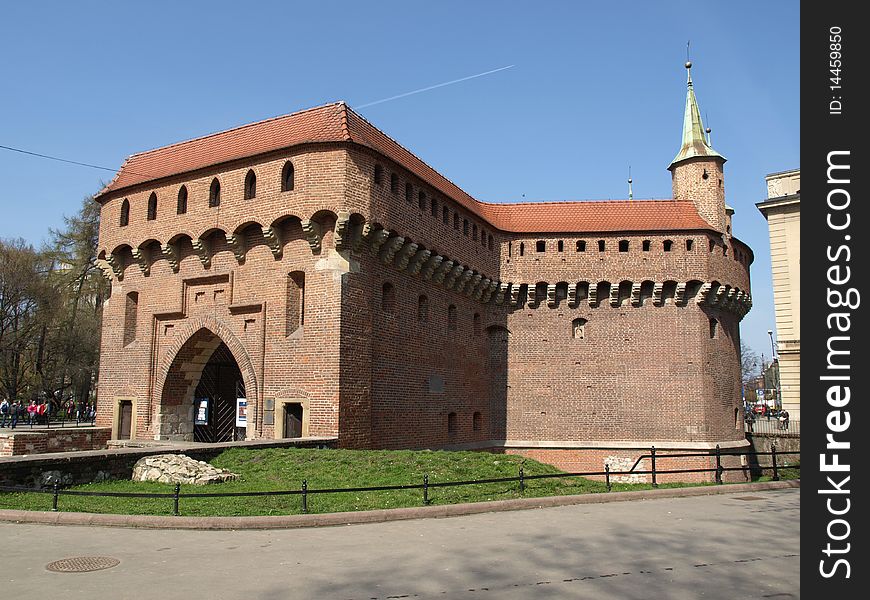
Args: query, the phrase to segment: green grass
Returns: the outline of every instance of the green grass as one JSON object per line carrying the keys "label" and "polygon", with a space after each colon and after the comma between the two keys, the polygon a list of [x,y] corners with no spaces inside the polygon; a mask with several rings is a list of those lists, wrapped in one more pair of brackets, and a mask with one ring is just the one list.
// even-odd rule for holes
{"label": "green grass", "polygon": [[[310,493],[317,489],[380,486],[421,483],[426,473],[431,483],[517,476],[521,464],[526,476],[562,472],[554,467],[518,456],[479,452],[327,450],[280,448],[253,450],[237,448],[225,451],[210,463],[241,475],[237,481],[205,486],[182,485],[181,493],[236,492],[299,490],[304,479],[309,483],[308,507],[310,513],[321,513],[421,506],[422,489],[324,494]],[[520,494],[518,482],[509,482],[428,489],[431,504],[448,504],[517,498],[606,492],[605,483],[580,477],[567,477],[526,481],[525,491]],[[180,514],[190,516],[240,516],[301,514],[301,495],[218,498],[180,498]],[[173,499],[87,497],[60,495],[59,510],[96,513],[172,515]],[[78,491],[172,493],[175,485],[118,480],[70,487]],[[0,509],[50,510],[52,494],[30,493],[2,493],[0,497]],[[650,484],[614,484],[612,490],[617,491],[652,489]],[[679,487],[691,484],[660,484],[659,487]]]}

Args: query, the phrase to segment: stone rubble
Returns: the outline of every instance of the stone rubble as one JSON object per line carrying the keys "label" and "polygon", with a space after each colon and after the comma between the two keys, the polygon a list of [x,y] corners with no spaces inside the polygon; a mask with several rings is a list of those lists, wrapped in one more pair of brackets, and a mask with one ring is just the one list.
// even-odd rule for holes
{"label": "stone rubble", "polygon": [[238,475],[226,470],[217,468],[205,462],[195,460],[187,456],[179,454],[165,454],[144,457],[135,463],[132,476],[132,481],[154,481],[166,483],[173,483],[203,485],[228,481],[237,479]]}

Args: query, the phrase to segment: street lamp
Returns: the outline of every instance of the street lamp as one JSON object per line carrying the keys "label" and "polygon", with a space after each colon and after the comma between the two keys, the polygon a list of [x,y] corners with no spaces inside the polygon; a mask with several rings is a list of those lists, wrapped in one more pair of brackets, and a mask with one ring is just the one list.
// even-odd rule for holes
{"label": "street lamp", "polygon": [[773,337],[773,332],[772,330],[768,330],[767,332],[769,336],[771,344],[772,354],[772,361],[774,361],[775,362],[777,358],[777,354],[775,350],[774,342]]}

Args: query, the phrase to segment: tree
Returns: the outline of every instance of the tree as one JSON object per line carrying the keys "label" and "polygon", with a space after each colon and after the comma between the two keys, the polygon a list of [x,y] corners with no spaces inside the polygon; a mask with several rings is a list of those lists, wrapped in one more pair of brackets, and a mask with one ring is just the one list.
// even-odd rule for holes
{"label": "tree", "polygon": [[52,287],[61,300],[53,316],[51,327],[44,332],[44,342],[37,369],[43,393],[58,402],[70,398],[79,403],[88,402],[95,378],[99,357],[99,338],[102,303],[109,289],[96,264],[99,229],[99,205],[90,197],[85,197],[78,213],[72,217],[64,217],[64,227],[58,230],[50,229],[51,243],[45,251],[53,266],[49,278]]}
{"label": "tree", "polygon": [[40,334],[45,329],[53,311],[54,300],[45,276],[49,268],[44,257],[22,239],[7,241],[0,240],[0,388],[6,398],[27,400],[35,383],[35,364],[38,359]]}
{"label": "tree", "polygon": [[757,353],[747,345],[741,341],[741,379],[745,397],[747,401],[754,402],[755,396],[755,385],[750,386],[750,383],[755,381],[761,375],[761,361]]}
{"label": "tree", "polygon": [[83,200],[81,208],[74,217],[65,217],[63,229],[50,230],[51,243],[39,252],[23,240],[0,241],[0,392],[12,399],[30,400],[41,396],[58,404],[68,399],[82,405],[90,399],[98,363],[101,310],[108,288],[96,264],[99,223],[99,206],[89,197]]}

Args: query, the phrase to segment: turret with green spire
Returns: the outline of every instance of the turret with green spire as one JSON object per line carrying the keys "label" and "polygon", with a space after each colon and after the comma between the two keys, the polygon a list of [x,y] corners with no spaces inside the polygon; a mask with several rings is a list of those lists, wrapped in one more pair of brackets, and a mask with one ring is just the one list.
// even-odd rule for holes
{"label": "turret with green spire", "polygon": [[669,166],[670,170],[679,162],[686,159],[697,157],[717,157],[725,161],[726,159],[711,147],[706,136],[695,94],[691,74],[692,62],[687,62],[686,67],[688,74],[686,102],[684,116],[682,138],[682,145],[678,153]]}
{"label": "turret with green spire", "polygon": [[726,159],[712,148],[706,135],[694,90],[691,74],[692,63],[687,61],[686,66],[688,72],[687,93],[682,132],[682,144],[676,156],[668,167],[672,174],[674,200],[692,201],[696,206],[700,215],[717,231],[727,233],[727,219],[725,207],[723,166]]}

